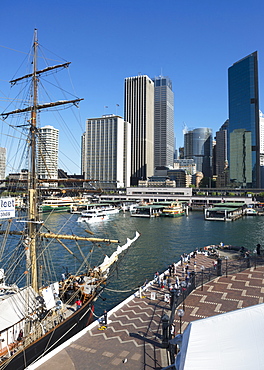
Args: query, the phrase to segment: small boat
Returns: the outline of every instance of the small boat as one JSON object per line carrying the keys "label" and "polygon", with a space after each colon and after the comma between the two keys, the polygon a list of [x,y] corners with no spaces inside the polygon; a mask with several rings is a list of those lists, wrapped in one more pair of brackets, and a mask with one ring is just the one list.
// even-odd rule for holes
{"label": "small boat", "polygon": [[92,223],[104,221],[110,218],[108,216],[104,211],[97,210],[95,209],[87,212],[82,212],[80,216],[78,217],[77,222],[81,222]]}
{"label": "small boat", "polygon": [[249,207],[245,209],[244,212],[245,215],[253,216],[257,216],[259,213],[256,209]]}

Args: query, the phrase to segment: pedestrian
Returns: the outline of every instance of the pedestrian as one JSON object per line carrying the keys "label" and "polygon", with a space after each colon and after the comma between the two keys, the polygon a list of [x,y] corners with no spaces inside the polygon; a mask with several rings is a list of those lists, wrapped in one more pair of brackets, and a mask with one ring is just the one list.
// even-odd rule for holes
{"label": "pedestrian", "polygon": [[176,276],[177,272],[177,263],[174,263],[174,276]]}
{"label": "pedestrian", "polygon": [[164,279],[162,276],[160,280],[161,288],[162,290],[164,287]]}
{"label": "pedestrian", "polygon": [[175,334],[175,325],[172,323],[170,330],[171,338],[174,338]]}
{"label": "pedestrian", "polygon": [[181,260],[181,267],[183,264],[183,256],[182,254],[180,258]]}
{"label": "pedestrian", "polygon": [[171,284],[171,280],[169,276],[167,279],[167,286],[170,291]]}
{"label": "pedestrian", "polygon": [[104,315],[103,313],[104,319],[104,325],[107,326],[107,312],[108,311],[104,310]]}
{"label": "pedestrian", "polygon": [[177,288],[179,288],[179,278],[180,277],[176,276],[175,287],[177,284]]}
{"label": "pedestrian", "polygon": [[22,328],[19,332],[17,339],[17,341],[22,341],[23,337],[23,331]]}
{"label": "pedestrian", "polygon": [[256,249],[257,255],[260,255],[260,251],[261,245],[259,244],[257,244]]}
{"label": "pedestrian", "polygon": [[82,304],[82,302],[79,298],[78,300],[76,300],[75,304],[76,302],[76,311],[81,308]]}

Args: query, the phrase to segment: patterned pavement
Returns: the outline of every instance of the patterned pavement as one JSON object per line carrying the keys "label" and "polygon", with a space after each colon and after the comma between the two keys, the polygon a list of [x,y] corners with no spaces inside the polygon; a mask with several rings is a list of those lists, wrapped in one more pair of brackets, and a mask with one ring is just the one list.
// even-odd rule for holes
{"label": "patterned pavement", "polygon": [[[109,314],[107,329],[99,331],[99,324],[41,365],[36,369],[43,370],[49,370],[53,368],[66,370],[103,369],[112,370],[121,369],[138,370],[161,369],[170,364],[168,352],[162,344],[162,323],[161,319],[164,314],[171,315],[170,304],[164,299],[168,289],[159,287],[155,284],[150,284],[146,291],[142,292],[142,297],[134,296],[115,311]],[[185,314],[182,319],[182,331],[187,328],[188,322],[261,303],[264,298],[264,267],[252,267],[239,273],[219,277],[199,287],[191,293],[177,309],[174,321],[176,334],[180,332],[180,320],[177,314],[177,310],[184,307]],[[198,254],[195,260],[191,258],[190,270],[195,269],[200,270],[202,266],[212,268],[213,260],[204,255]],[[178,277],[182,279],[182,267],[178,266],[177,273]],[[196,261],[196,267],[193,266]]]}

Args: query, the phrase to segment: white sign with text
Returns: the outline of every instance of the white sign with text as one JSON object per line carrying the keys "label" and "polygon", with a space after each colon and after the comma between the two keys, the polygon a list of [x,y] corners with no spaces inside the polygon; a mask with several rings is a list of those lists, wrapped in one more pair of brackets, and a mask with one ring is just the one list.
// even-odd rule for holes
{"label": "white sign with text", "polygon": [[15,217],[15,198],[0,198],[0,219],[5,218]]}

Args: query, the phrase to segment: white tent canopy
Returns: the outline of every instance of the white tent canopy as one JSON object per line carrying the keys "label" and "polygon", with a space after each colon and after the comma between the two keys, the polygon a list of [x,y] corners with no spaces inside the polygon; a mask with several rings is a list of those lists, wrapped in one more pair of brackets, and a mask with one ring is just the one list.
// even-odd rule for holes
{"label": "white tent canopy", "polygon": [[238,370],[246,370],[250,369],[259,370],[264,370],[264,304],[257,305],[223,314],[192,322],[187,327],[182,336],[182,343],[181,350],[176,359],[175,365],[177,370]]}

